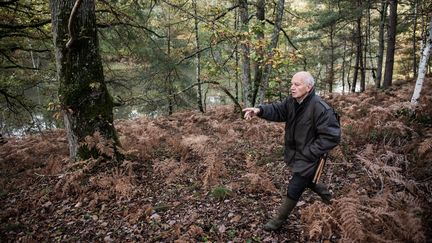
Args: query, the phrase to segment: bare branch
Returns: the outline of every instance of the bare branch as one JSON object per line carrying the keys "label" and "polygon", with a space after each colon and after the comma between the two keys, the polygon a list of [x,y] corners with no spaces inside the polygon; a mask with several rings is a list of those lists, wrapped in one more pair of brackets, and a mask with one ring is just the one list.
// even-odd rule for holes
{"label": "bare branch", "polygon": [[69,17],[68,25],[68,29],[70,38],[66,45],[66,48],[70,48],[77,38],[75,34],[77,34],[72,31],[72,24],[77,13],[77,9],[78,9],[82,1],[83,0],[76,0],[75,4],[74,4],[73,8]]}
{"label": "bare branch", "polygon": [[[159,34],[145,26],[136,23],[136,22],[133,17],[130,16],[125,13],[124,13],[119,10],[115,9],[111,4],[104,0],[102,0],[103,3],[109,7],[111,11],[109,12],[111,13],[116,17],[117,21],[117,22],[110,23],[106,24],[97,24],[102,28],[104,28],[112,26],[120,25],[124,25],[133,27],[143,29],[158,37],[159,38],[166,38],[166,36],[162,35]],[[127,22],[123,21],[124,17],[130,21],[132,22]]]}
{"label": "bare branch", "polygon": [[25,67],[18,64],[7,55],[7,54],[0,50],[0,54],[4,56],[9,62],[13,64],[13,66],[5,66],[1,67],[0,65],[0,68],[5,69],[19,68],[24,69],[38,70],[38,68],[29,67]]}
{"label": "bare branch", "polygon": [[[291,46],[296,50],[298,50],[298,49],[292,42],[290,38],[286,32],[283,28],[279,29],[282,31],[285,37],[288,41]],[[273,24],[275,23],[270,20],[266,19],[266,23],[267,22],[272,25],[275,25]]]}
{"label": "bare branch", "polygon": [[52,21],[49,19],[45,19],[47,20],[41,20],[41,21],[36,23],[20,24],[10,24],[0,23],[0,28],[9,29],[17,30],[18,29],[32,28],[39,27],[43,26],[50,23]]}

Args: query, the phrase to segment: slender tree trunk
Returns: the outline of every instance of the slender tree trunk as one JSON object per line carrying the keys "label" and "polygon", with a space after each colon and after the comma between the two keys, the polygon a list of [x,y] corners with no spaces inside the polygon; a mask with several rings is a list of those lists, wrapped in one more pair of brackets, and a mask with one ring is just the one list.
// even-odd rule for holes
{"label": "slender tree trunk", "polygon": [[[367,40],[367,36],[364,36],[363,40],[364,40],[363,50],[361,51],[365,52],[361,55],[363,55],[363,57],[360,62],[361,71],[360,88],[360,92],[364,92],[365,91],[366,81],[366,77],[365,77],[367,66],[367,44],[368,46]],[[367,32],[366,30],[365,32]]]}
{"label": "slender tree trunk", "polygon": [[247,0],[238,0],[239,6],[239,11],[241,26],[241,31],[242,35],[240,47],[242,56],[242,85],[243,93],[242,91],[243,97],[242,97],[245,107],[251,107],[250,96],[250,92],[251,88],[250,85],[251,81],[250,58],[250,43],[248,31],[248,23],[249,19],[248,12],[248,5]]}
{"label": "slender tree trunk", "polygon": [[262,81],[263,73],[263,65],[265,49],[264,50],[265,38],[264,32],[265,24],[265,0],[257,0],[256,7],[256,16],[258,23],[258,28],[256,28],[256,36],[258,43],[256,50],[256,60],[254,63],[254,86],[252,102],[252,106],[255,105],[259,88]]}
{"label": "slender tree trunk", "polygon": [[334,52],[335,48],[334,41],[334,25],[331,25],[330,28],[330,52],[331,50],[330,57],[330,67],[328,81],[329,94],[333,92],[334,74],[335,72],[334,70],[335,56]]}
{"label": "slender tree trunk", "polygon": [[[361,70],[360,77],[361,77],[360,82],[360,92],[364,92],[365,90],[365,86],[366,80],[365,76],[367,61],[367,29],[365,26],[364,30],[365,34],[363,35],[364,34],[361,35],[362,47],[362,52],[364,52],[360,58],[360,72]],[[363,8],[362,4],[364,3],[360,1],[361,3],[361,8]]]}
{"label": "slender tree trunk", "polygon": [[274,50],[277,46],[279,38],[279,34],[281,29],[283,17],[284,9],[284,5],[285,1],[283,0],[278,0],[276,8],[275,24],[274,26],[270,44],[269,49],[268,55],[266,63],[264,70],[263,78],[258,94],[258,103],[261,103],[260,104],[264,102],[264,97],[267,90],[271,72],[272,68],[272,64],[271,60],[273,59],[274,55]]}
{"label": "slender tree trunk", "polygon": [[378,43],[379,43],[378,49],[377,60],[377,71],[375,83],[377,89],[381,87],[382,74],[383,66],[385,41],[384,40],[385,26],[387,11],[387,0],[383,0],[381,4],[380,16],[379,33]]}
{"label": "slender tree trunk", "polygon": [[[371,2],[372,1],[368,0],[368,24],[367,33],[368,47],[365,53],[365,56],[368,52],[368,59],[370,64],[370,68],[373,81],[374,83],[376,79],[376,69],[374,63],[374,59],[373,55],[371,37],[372,37],[371,30],[372,25],[371,22],[371,9],[372,7]],[[370,80],[369,78],[368,81]]]}
{"label": "slender tree trunk", "polygon": [[[238,85],[240,81],[239,68],[239,52],[238,43],[236,43],[235,46],[235,58],[236,66],[235,73],[236,77],[235,84],[235,98],[238,102],[239,100],[239,85]],[[238,15],[237,8],[235,14],[234,28],[237,32],[238,28],[239,17]]]}
{"label": "slender tree trunk", "polygon": [[[357,18],[356,22],[357,26],[357,40],[356,57],[354,73],[353,81],[351,89],[351,93],[352,91],[354,94],[357,85],[358,73],[359,71],[362,67],[362,54],[363,50],[362,45],[362,39],[361,20],[361,15]],[[361,7],[361,1],[358,1],[358,6]]]}
{"label": "slender tree trunk", "polygon": [[427,69],[427,63],[429,59],[432,46],[432,19],[431,17],[431,21],[429,24],[429,29],[428,34],[424,48],[422,53],[421,60],[419,66],[418,75],[413,95],[411,101],[411,103],[416,105],[420,96],[420,95],[422,88],[424,79]]}
{"label": "slender tree trunk", "polygon": [[[67,0],[61,1],[51,0],[50,3],[57,71],[57,78],[60,84],[59,89],[59,96],[64,116],[65,125],[68,137],[70,155],[71,159],[86,159],[93,157],[106,156],[120,158],[116,148],[120,145],[113,124],[113,101],[105,84],[96,26],[95,3],[91,0],[82,1]],[[107,143],[111,143],[114,149],[112,155],[105,154],[94,147],[87,146],[84,142],[86,137],[98,134],[104,138]]]}
{"label": "slender tree trunk", "polygon": [[344,48],[342,60],[342,72],[341,76],[342,84],[342,94],[346,93],[345,92],[345,79],[346,59],[347,46],[347,42],[345,39],[344,41]]}
{"label": "slender tree trunk", "polygon": [[[174,111],[174,98],[173,79],[172,74],[173,70],[171,68],[171,64],[166,78],[167,91],[168,93],[168,115],[172,115]],[[168,17],[167,36],[167,55],[169,60],[170,60],[171,52],[171,17],[170,13],[168,13]]]}
{"label": "slender tree trunk", "polygon": [[[347,80],[346,78],[348,87],[348,92],[350,91],[352,86],[351,85],[350,79],[351,73],[352,59],[353,59],[351,54],[349,57],[348,69],[347,76]],[[353,47],[354,43],[351,42],[351,45],[349,49],[350,50],[354,49]]]}
{"label": "slender tree trunk", "polygon": [[203,104],[202,93],[202,87],[200,76],[201,78],[201,68],[200,64],[201,58],[200,50],[199,35],[199,27],[197,11],[197,7],[196,0],[193,1],[194,13],[195,17],[194,20],[196,49],[197,52],[196,57],[196,71],[197,91],[197,102],[198,108],[203,114],[205,111]]}
{"label": "slender tree trunk", "polygon": [[389,25],[388,36],[386,56],[385,70],[384,75],[383,88],[386,89],[392,85],[392,81],[394,62],[395,49],[396,39],[397,15],[397,9],[398,1],[396,0],[390,0],[390,6]]}
{"label": "slender tree trunk", "polygon": [[417,40],[416,36],[417,28],[417,16],[418,0],[414,0],[413,7],[413,16],[414,20],[413,24],[412,43],[413,47],[412,49],[413,67],[413,77],[416,77],[417,75],[417,44],[416,46]]}

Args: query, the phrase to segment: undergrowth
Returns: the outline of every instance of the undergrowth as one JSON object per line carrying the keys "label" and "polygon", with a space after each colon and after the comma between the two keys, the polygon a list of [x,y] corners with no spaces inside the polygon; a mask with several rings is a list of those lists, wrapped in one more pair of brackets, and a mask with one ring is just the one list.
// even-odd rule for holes
{"label": "undergrowth", "polygon": [[[146,239],[153,241],[244,241],[271,237],[256,226],[267,219],[267,213],[280,202],[271,198],[279,198],[285,189],[289,174],[282,160],[284,124],[272,123],[257,119],[250,121],[239,119],[230,106],[211,107],[206,114],[186,111],[155,119],[145,118],[117,121],[116,126],[126,160],[119,164],[101,159],[91,159],[83,161],[69,161],[68,156],[66,134],[62,129],[22,138],[8,138],[8,143],[0,145],[0,180],[1,220],[0,237],[7,240],[48,240],[36,234],[43,229],[52,233],[57,230],[46,225],[46,215],[54,215],[55,223],[66,229],[63,235],[86,230],[82,228],[72,228],[59,218],[83,209],[84,220],[116,220],[112,227],[121,228],[104,240],[112,239],[138,241]],[[431,80],[429,78],[419,105],[414,112],[408,101],[414,84],[394,87],[386,92],[373,91],[352,95],[334,95],[325,98],[341,115],[343,136],[341,144],[331,151],[323,180],[334,192],[334,202],[329,206],[317,201],[300,206],[301,217],[298,241],[379,242],[425,242],[431,237],[432,149],[431,104],[432,98]],[[87,144],[109,154],[110,146],[99,141],[96,137],[86,139]],[[103,237],[91,233],[79,235],[83,241],[104,241]],[[272,236],[281,241],[290,237],[288,231]],[[102,226],[92,225],[100,231],[108,233]],[[225,202],[227,207],[236,209],[221,210]],[[110,224],[104,226],[112,231]],[[122,233],[123,228],[132,229]]]}

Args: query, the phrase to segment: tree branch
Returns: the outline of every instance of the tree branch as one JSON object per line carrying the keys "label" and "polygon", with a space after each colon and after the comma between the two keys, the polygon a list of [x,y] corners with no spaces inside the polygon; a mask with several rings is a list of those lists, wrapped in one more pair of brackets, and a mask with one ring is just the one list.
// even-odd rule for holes
{"label": "tree branch", "polygon": [[119,22],[115,22],[107,23],[97,24],[98,28],[108,28],[114,26],[124,25],[125,26],[129,26],[131,27],[143,29],[151,33],[159,38],[165,38],[166,36],[161,35],[150,29],[149,28],[138,24],[128,23],[120,21]]}
{"label": "tree branch", "polygon": [[143,29],[153,34],[159,38],[166,38],[166,36],[162,35],[159,34],[145,26],[139,24],[133,23],[127,23],[124,21],[122,21],[120,17],[127,17],[125,18],[132,22],[135,22],[135,20],[130,16],[118,10],[115,10],[115,8],[105,0],[102,0],[103,3],[107,5],[110,9],[111,10],[110,13],[112,13],[114,15],[118,22],[114,22],[111,24],[98,24],[103,28],[104,28],[117,25],[124,25],[133,27]]}
{"label": "tree branch", "polygon": [[13,64],[13,66],[6,66],[0,67],[0,68],[5,69],[19,68],[24,69],[38,70],[38,68],[29,67],[25,67],[18,64],[7,55],[1,50],[0,49],[0,54],[4,56],[9,62]]}
{"label": "tree branch", "polygon": [[12,4],[16,2],[18,2],[18,0],[14,0],[6,1],[2,0],[4,1],[0,2],[0,7],[6,6]]}
{"label": "tree branch", "polygon": [[77,13],[78,9],[81,4],[82,0],[76,0],[75,4],[74,4],[73,8],[69,17],[68,24],[68,29],[70,38],[68,42],[66,44],[66,48],[70,48],[77,38],[76,33],[75,34],[72,30],[72,24],[74,20]]}
{"label": "tree branch", "polygon": [[[291,46],[296,50],[298,50],[298,48],[294,45],[290,39],[290,38],[286,32],[283,28],[279,29],[282,31],[285,37],[288,41]],[[275,23],[268,19],[266,19],[266,22],[272,25],[275,25]]]}
{"label": "tree branch", "polygon": [[47,20],[41,20],[41,21],[36,23],[20,24],[10,24],[0,23],[0,28],[9,29],[14,29],[12,30],[20,29],[31,28],[40,27],[50,23],[52,21],[49,19],[45,19]]}

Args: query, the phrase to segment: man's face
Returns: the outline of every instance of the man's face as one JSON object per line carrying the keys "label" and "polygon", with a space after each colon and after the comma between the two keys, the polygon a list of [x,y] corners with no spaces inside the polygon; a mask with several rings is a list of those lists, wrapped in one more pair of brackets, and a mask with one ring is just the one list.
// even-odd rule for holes
{"label": "man's face", "polygon": [[291,86],[290,90],[291,90],[292,97],[300,101],[305,98],[308,93],[312,88],[312,86],[311,85],[307,85],[303,80],[303,77],[299,75],[294,75],[291,81]]}

